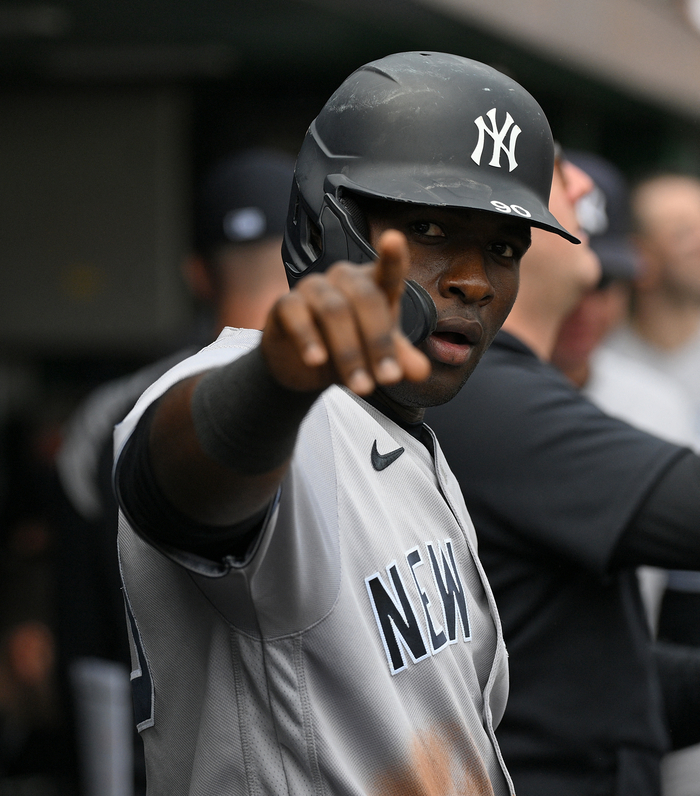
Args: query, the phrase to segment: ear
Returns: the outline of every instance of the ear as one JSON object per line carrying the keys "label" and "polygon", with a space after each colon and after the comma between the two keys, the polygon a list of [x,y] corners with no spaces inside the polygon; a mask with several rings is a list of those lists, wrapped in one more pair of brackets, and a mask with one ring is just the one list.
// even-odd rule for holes
{"label": "ear", "polygon": [[35,621],[26,621],[17,626],[11,631],[8,641],[8,655],[13,674],[18,681],[30,687],[39,687],[47,682],[53,670],[55,657],[55,646],[53,633],[43,622]]}
{"label": "ear", "polygon": [[198,299],[205,302],[213,302],[216,293],[211,271],[201,256],[197,255],[190,255],[184,261],[182,265],[183,276],[192,294]]}

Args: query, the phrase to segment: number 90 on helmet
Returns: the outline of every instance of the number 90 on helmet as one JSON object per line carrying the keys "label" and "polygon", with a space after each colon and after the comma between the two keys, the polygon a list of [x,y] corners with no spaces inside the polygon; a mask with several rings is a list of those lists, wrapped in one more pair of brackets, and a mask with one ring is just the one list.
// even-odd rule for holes
{"label": "number 90 on helmet", "polygon": [[474,209],[519,217],[536,226],[580,242],[557,222],[548,207],[554,161],[554,146],[549,124],[537,101],[515,81],[487,65],[459,56],[434,52],[409,52],[390,55],[360,67],[335,91],[308,130],[297,159],[282,252],[290,285],[311,271],[323,271],[336,261],[369,262],[377,256],[369,243],[366,222],[355,198],[364,196],[423,205]]}

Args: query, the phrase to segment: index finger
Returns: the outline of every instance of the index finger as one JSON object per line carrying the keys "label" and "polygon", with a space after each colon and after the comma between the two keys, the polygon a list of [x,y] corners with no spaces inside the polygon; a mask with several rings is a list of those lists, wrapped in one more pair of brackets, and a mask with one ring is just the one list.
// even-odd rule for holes
{"label": "index finger", "polygon": [[408,273],[410,261],[407,241],[404,235],[398,231],[389,229],[385,231],[379,238],[377,246],[378,258],[376,264],[374,276],[375,282],[386,295],[393,309],[397,309],[404,287],[404,280]]}

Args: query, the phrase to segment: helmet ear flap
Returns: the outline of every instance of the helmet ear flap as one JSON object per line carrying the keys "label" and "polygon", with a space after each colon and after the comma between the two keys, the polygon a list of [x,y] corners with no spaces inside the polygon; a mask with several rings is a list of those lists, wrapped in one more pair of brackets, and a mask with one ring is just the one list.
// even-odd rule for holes
{"label": "helmet ear flap", "polygon": [[360,264],[372,261],[377,256],[369,242],[369,223],[360,202],[346,192],[325,193],[320,211],[317,215],[309,208],[295,182],[292,193],[282,248],[282,254],[290,286],[310,271],[322,272],[336,261],[347,260]]}

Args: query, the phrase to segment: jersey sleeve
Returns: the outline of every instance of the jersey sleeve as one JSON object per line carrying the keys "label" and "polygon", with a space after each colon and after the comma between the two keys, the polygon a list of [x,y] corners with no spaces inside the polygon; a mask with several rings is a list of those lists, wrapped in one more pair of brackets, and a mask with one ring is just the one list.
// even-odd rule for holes
{"label": "jersey sleeve", "polygon": [[147,452],[148,428],[153,411],[160,397],[174,384],[197,373],[231,362],[254,347],[259,341],[260,335],[258,331],[227,328],[213,344],[181,362],[168,371],[144,392],[130,413],[115,429],[114,441],[115,449],[113,479],[120,506],[133,529],[153,545],[185,554],[190,553],[206,559],[219,560],[230,554],[241,560],[253,543],[268,513],[267,509],[242,523],[222,528],[205,526],[194,522],[181,513],[169,502],[161,491],[153,474]]}

